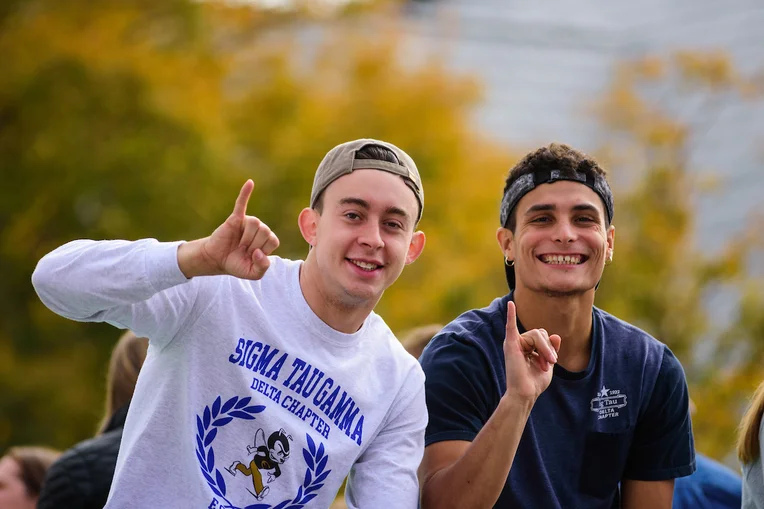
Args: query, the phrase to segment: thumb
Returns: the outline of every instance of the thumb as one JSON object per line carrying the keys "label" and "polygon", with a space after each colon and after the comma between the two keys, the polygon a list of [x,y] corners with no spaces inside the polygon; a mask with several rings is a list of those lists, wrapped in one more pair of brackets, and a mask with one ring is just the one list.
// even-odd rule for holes
{"label": "thumb", "polygon": [[554,352],[559,352],[561,345],[561,338],[558,334],[554,334],[550,336],[549,335],[549,340],[553,349],[556,351]]}
{"label": "thumb", "polygon": [[259,247],[253,251],[252,256],[252,261],[254,266],[254,270],[262,277],[269,267],[270,265],[270,259]]}
{"label": "thumb", "polygon": [[507,312],[506,335],[506,339],[515,338],[519,336],[519,331],[517,325],[516,312],[516,308],[514,302],[510,301],[507,304]]}

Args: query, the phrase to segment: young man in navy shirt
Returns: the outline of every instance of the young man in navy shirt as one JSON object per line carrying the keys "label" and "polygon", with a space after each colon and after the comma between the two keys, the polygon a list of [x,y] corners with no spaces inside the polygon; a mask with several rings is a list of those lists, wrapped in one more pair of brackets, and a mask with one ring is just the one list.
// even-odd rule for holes
{"label": "young man in navy shirt", "polygon": [[649,334],[594,307],[595,292],[605,266],[612,261],[614,245],[613,197],[603,169],[591,158],[565,145],[552,144],[529,154],[511,170],[506,181],[497,236],[505,261],[510,294],[494,300],[488,307],[464,313],[433,338],[420,359],[425,372],[429,420],[424,458],[419,470],[423,508],[671,508],[674,478],[691,474],[695,467],[687,385],[682,367],[669,349]]}

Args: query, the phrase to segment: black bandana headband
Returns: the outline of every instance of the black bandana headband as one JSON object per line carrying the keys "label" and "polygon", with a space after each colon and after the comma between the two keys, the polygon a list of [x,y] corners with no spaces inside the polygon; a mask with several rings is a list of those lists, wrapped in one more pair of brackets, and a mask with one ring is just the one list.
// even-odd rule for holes
{"label": "black bandana headband", "polygon": [[524,175],[515,180],[504,194],[501,204],[500,215],[501,226],[505,227],[510,214],[522,197],[539,185],[564,180],[579,182],[593,190],[603,200],[608,218],[608,224],[612,222],[614,211],[614,202],[612,192],[604,176],[599,174],[589,175],[580,172],[562,173],[559,169],[549,171],[539,171]]}

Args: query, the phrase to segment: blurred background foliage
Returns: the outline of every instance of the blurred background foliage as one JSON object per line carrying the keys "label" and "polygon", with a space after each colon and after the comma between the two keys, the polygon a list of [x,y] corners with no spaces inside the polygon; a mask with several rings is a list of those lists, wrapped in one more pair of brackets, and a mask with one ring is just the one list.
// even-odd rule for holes
{"label": "blurred background foliage", "polygon": [[[39,303],[29,279],[39,257],[72,238],[191,239],[207,235],[228,215],[242,181],[253,177],[256,187],[248,209],[271,226],[283,242],[278,254],[297,259],[307,251],[296,227],[297,213],[307,205],[314,169],[328,148],[348,139],[371,136],[401,145],[418,162],[427,195],[422,225],[428,239],[424,254],[386,294],[377,309],[395,331],[433,322],[446,323],[468,308],[482,306],[507,290],[495,237],[503,179],[510,165],[531,147],[506,147],[475,127],[471,115],[482,99],[478,80],[452,71],[436,56],[408,59],[393,2],[349,4],[339,9],[321,9],[311,2],[296,3],[293,9],[266,10],[236,2],[15,0],[0,7],[0,166],[4,183],[0,195],[0,451],[13,444],[40,443],[65,448],[93,434],[103,409],[106,360],[119,332],[109,326],[75,323],[55,316]],[[735,428],[749,394],[764,374],[764,293],[751,275],[750,262],[761,249],[761,222],[752,217],[728,245],[699,248],[694,238],[697,197],[714,190],[708,179],[689,168],[688,147],[704,107],[689,121],[664,107],[676,93],[740,101],[760,101],[760,84],[736,70],[730,58],[717,52],[687,52],[626,62],[614,71],[611,88],[587,108],[602,127],[599,156],[611,172],[616,194],[616,251],[597,294],[597,305],[647,330],[672,348],[684,365],[698,409],[694,422],[698,449],[721,460],[731,452]],[[719,297],[733,301],[733,320],[716,321],[712,306]]]}

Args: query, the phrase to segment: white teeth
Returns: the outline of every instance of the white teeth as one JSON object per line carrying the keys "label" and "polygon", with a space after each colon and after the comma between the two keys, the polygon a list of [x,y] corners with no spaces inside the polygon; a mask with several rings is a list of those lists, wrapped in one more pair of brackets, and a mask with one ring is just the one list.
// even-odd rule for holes
{"label": "white teeth", "polygon": [[364,270],[369,271],[374,270],[378,268],[378,265],[373,264],[359,261],[351,260],[350,260],[352,263],[361,268]]}
{"label": "white teeth", "polygon": [[541,258],[543,262],[549,264],[580,264],[582,261],[582,257],[579,255],[546,255]]}

